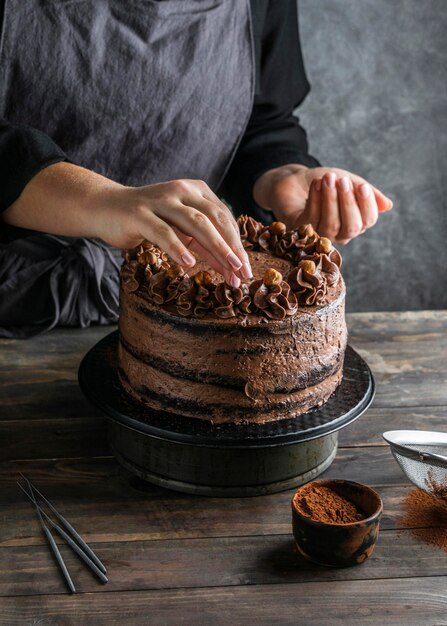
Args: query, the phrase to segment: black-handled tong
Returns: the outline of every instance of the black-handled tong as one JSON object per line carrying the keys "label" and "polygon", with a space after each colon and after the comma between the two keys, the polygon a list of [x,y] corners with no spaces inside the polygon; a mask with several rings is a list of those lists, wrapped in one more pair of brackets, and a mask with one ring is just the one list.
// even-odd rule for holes
{"label": "black-handled tong", "polygon": [[68,520],[59,513],[52,504],[22,472],[20,476],[27,482],[29,490],[37,494],[46,504],[61,523],[77,542],[81,546],[84,551],[102,572],[106,575],[107,571],[106,568],[91,548],[82,538],[72,525],[68,521]]}
{"label": "black-handled tong", "polygon": [[[27,484],[29,490],[25,489],[17,480],[17,483],[21,490],[34,505],[37,513],[44,533],[48,541],[68,586],[71,592],[76,594],[76,590],[65,563],[57,545],[49,529],[46,525],[42,516],[43,515],[52,528],[57,531],[71,548],[99,578],[103,584],[107,583],[106,568],[97,556],[74,528],[55,508],[49,501],[29,480],[25,475],[20,474]],[[35,493],[44,501],[53,513],[69,532],[72,537],[60,526],[54,522],[36,500]]]}

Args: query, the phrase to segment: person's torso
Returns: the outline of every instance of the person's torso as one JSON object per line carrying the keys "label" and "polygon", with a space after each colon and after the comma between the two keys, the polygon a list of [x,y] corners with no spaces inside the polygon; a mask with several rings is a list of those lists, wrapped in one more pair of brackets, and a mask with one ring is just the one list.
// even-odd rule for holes
{"label": "person's torso", "polygon": [[72,161],[128,185],[139,185],[177,178],[202,178],[215,187],[224,175],[248,122],[253,102],[254,80],[253,47],[248,0],[77,0],[22,0],[6,0],[0,51],[0,115],[13,122],[25,124],[46,132],[67,154]]}

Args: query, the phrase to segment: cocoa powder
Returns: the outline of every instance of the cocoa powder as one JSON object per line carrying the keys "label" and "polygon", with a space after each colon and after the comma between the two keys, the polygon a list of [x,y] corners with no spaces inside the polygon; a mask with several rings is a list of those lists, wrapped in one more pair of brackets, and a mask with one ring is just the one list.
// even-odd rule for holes
{"label": "cocoa powder", "polygon": [[434,545],[446,551],[447,551],[447,501],[418,489],[412,489],[406,496],[404,500],[404,514],[398,519],[398,523],[409,529],[412,535],[417,539]]}
{"label": "cocoa powder", "polygon": [[425,480],[425,484],[432,495],[438,498],[447,499],[447,484],[437,481],[432,468],[427,472],[427,476]]}
{"label": "cocoa powder", "polygon": [[346,524],[351,523],[365,519],[366,515],[353,503],[326,486],[311,486],[301,489],[294,498],[294,503],[297,511],[304,516],[316,521],[332,524]]}

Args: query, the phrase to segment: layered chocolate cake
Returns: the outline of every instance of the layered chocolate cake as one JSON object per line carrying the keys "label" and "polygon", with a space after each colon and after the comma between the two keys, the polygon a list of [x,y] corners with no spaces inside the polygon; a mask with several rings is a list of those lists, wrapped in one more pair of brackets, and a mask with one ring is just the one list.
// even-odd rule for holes
{"label": "layered chocolate cake", "polygon": [[119,377],[124,390],[139,402],[151,408],[219,423],[265,422],[295,417],[327,401],[340,383],[347,337],[344,313],[345,287],[340,272],[341,256],[328,239],[319,236],[310,225],[287,231],[284,224],[276,222],[267,227],[247,216],[238,219],[242,240],[250,258],[254,278],[233,289],[220,276],[200,259],[188,275],[159,249],[148,242],[126,253],[121,273],[119,333]]}

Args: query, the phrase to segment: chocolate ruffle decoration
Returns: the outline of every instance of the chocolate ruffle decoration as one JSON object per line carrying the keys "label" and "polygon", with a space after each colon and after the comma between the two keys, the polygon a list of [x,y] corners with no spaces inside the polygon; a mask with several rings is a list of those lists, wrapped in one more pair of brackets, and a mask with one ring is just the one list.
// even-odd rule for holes
{"label": "chocolate ruffle decoration", "polygon": [[280,222],[274,222],[258,236],[258,245],[263,249],[270,252],[276,256],[288,259],[294,262],[298,262],[303,258],[314,253],[319,237],[311,225],[306,225],[301,227],[297,230],[286,230],[286,226]]}
{"label": "chocolate ruffle decoration", "polygon": [[324,278],[314,262],[309,260],[301,261],[299,266],[291,270],[287,276],[287,280],[290,286],[297,298],[299,303],[310,306],[323,303],[327,293],[327,282]]}
{"label": "chocolate ruffle decoration", "polygon": [[260,235],[268,229],[268,227],[255,220],[251,217],[246,215],[242,215],[238,217],[237,222],[240,232],[242,242],[245,248],[252,248],[258,245],[258,240]]}
{"label": "chocolate ruffle decoration", "polygon": [[146,292],[149,300],[156,304],[166,304],[177,300],[182,293],[187,291],[191,286],[191,280],[179,266],[172,266],[166,270],[160,270],[154,274],[150,274],[150,266],[146,266],[145,270],[147,279],[146,284]]}
{"label": "chocolate ruffle decoration", "polygon": [[223,319],[254,314],[277,320],[282,320],[295,314],[299,306],[323,305],[326,301],[329,287],[335,286],[340,278],[341,256],[328,239],[317,234],[311,225],[304,225],[294,230],[287,231],[284,223],[274,221],[268,228],[248,216],[244,215],[237,218],[244,247],[256,250],[264,250],[278,257],[287,259],[298,265],[288,272],[284,280],[280,272],[272,268],[267,269],[262,280],[253,280],[250,285],[242,283],[239,288],[233,288],[222,281],[216,284],[214,279],[207,271],[200,271],[191,277],[158,248],[149,242],[143,242],[137,249],[125,251],[125,262],[121,273],[123,289],[129,293],[136,292],[156,305],[172,305],[181,316],[203,317],[209,313]]}
{"label": "chocolate ruffle decoration", "polygon": [[262,280],[255,280],[250,284],[249,291],[254,307],[262,313],[271,319],[278,320],[283,320],[287,316],[294,315],[298,308],[297,300],[288,283],[282,280],[279,284],[267,284]]}
{"label": "chocolate ruffle decoration", "polygon": [[318,271],[323,275],[329,287],[330,286],[336,285],[340,276],[340,269],[342,262],[341,254],[334,248],[332,248],[327,254],[316,252],[311,255],[304,256],[303,260],[310,260],[314,262]]}
{"label": "chocolate ruffle decoration", "polygon": [[342,258],[339,252],[334,247],[329,254],[321,254],[321,271],[326,277],[327,282],[329,286],[336,285],[340,277],[340,268],[342,264]]}
{"label": "chocolate ruffle decoration", "polygon": [[246,315],[251,312],[250,310],[251,298],[249,294],[249,290],[247,285],[243,284],[238,288],[233,288],[223,282],[221,282],[216,286],[214,294],[216,302],[214,312],[218,317],[226,319],[228,318],[235,317],[239,312]]}
{"label": "chocolate ruffle decoration", "polygon": [[157,273],[152,275],[149,280],[147,284],[147,293],[150,301],[160,305],[165,303],[166,299],[166,293],[169,282],[170,284],[170,279],[165,271],[160,271]]}
{"label": "chocolate ruffle decoration", "polygon": [[[185,273],[181,270],[170,276],[170,280],[166,288],[165,301],[167,303],[176,301],[181,294],[189,289],[191,280]],[[169,276],[169,269],[168,274]]]}
{"label": "chocolate ruffle decoration", "polygon": [[144,270],[142,273],[142,266],[135,260],[130,260],[124,264],[121,270],[121,281],[123,290],[127,293],[131,293],[137,291],[144,279]]}
{"label": "chocolate ruffle decoration", "polygon": [[208,272],[198,272],[191,281],[188,276],[189,283],[187,288],[181,292],[176,301],[178,313],[186,317],[194,315],[199,318],[204,317],[209,310],[213,307],[214,300],[213,295],[214,295],[215,285],[211,282],[211,278]]}

